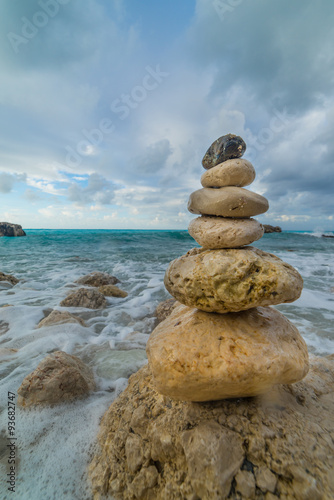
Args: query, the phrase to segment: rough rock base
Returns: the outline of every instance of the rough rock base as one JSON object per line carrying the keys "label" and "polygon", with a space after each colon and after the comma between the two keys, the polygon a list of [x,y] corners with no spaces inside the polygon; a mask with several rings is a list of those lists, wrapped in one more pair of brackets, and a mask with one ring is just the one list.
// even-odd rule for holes
{"label": "rough rock base", "polygon": [[162,396],[153,389],[149,366],[145,366],[130,378],[128,387],[113,403],[103,417],[99,437],[101,449],[95,456],[90,467],[90,474],[95,500],[105,496],[117,499],[182,500],[261,499],[272,500],[276,499],[318,500],[334,498],[334,477],[332,472],[334,464],[334,394],[334,355],[326,358],[312,357],[310,372],[304,380],[293,385],[280,386],[265,398],[250,398],[203,403],[178,402]]}

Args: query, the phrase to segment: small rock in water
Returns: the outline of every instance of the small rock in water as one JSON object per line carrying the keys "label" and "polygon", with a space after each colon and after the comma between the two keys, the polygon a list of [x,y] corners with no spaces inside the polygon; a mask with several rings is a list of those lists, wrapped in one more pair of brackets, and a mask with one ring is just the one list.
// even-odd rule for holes
{"label": "small rock in water", "polygon": [[227,160],[234,158],[239,158],[243,155],[246,150],[246,145],[242,138],[233,134],[227,134],[214,141],[203,157],[202,164],[205,169],[209,169]]}
{"label": "small rock in water", "polygon": [[116,277],[112,276],[107,273],[101,272],[93,272],[88,275],[86,275],[80,278],[75,282],[81,284],[88,286],[95,287],[100,287],[106,285],[114,285],[120,282]]}
{"label": "small rock in water", "polygon": [[13,275],[2,273],[4,272],[0,272],[0,282],[7,282],[14,286],[15,285],[20,281],[15,277]]}
{"label": "small rock in water", "polygon": [[63,307],[80,307],[92,309],[98,309],[103,308],[107,306],[107,302],[103,294],[93,289],[81,288],[76,291],[68,295],[60,304]]}
{"label": "small rock in water", "polygon": [[124,298],[128,296],[127,292],[114,285],[103,285],[98,288],[98,291],[105,296],[111,297]]}
{"label": "small rock in water", "polygon": [[46,327],[51,326],[56,324],[73,323],[78,323],[82,326],[86,327],[87,326],[84,321],[80,318],[73,315],[66,311],[63,311],[53,310],[49,315],[41,320],[38,325],[37,328]]}

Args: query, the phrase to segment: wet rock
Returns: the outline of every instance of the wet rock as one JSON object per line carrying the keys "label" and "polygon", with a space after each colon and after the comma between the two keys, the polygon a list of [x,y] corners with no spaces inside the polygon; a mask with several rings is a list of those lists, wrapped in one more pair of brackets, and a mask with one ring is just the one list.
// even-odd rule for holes
{"label": "wet rock", "polygon": [[63,307],[79,307],[93,309],[99,309],[107,307],[107,302],[103,294],[94,289],[81,288],[68,295],[60,304]]}
{"label": "wet rock", "polygon": [[4,272],[0,272],[0,282],[7,282],[14,286],[15,285],[20,281],[15,277],[13,275],[2,273]]}
{"label": "wet rock", "polygon": [[262,237],[264,232],[263,227],[257,220],[250,218],[241,219],[227,218],[228,217],[201,216],[191,221],[188,228],[189,234],[204,248],[209,249],[236,248],[248,245],[258,240]]}
{"label": "wet rock", "polygon": [[[273,401],[269,404],[262,397],[202,403],[179,402],[160,395],[154,388],[149,366],[144,367],[130,378],[128,387],[111,405],[101,421],[99,436],[100,447],[96,452],[90,468],[94,499],[111,498],[122,500],[148,499],[175,500],[193,499],[212,500],[237,499],[242,500],[279,498],[302,500],[334,498],[334,485],[332,479],[334,446],[331,436],[334,431],[333,417],[334,405],[333,385],[334,381],[334,359],[313,357],[309,373],[304,380],[291,386],[278,386],[272,396]],[[135,439],[139,458],[129,466],[125,448],[129,436]],[[152,463],[156,465],[150,485],[147,476]],[[256,483],[254,475],[262,488],[268,490],[265,494]],[[134,488],[137,484],[141,485],[140,489]]]}
{"label": "wet rock", "polygon": [[94,287],[98,287],[108,285],[114,285],[120,282],[117,278],[106,273],[100,272],[93,272],[80,278],[75,282],[77,283],[88,286]]}
{"label": "wet rock", "polygon": [[18,404],[23,407],[27,407],[40,404],[49,405],[60,403],[72,400],[76,398],[85,396],[91,391],[95,389],[95,384],[92,370],[87,366],[78,358],[61,351],[57,351],[47,356],[41,362],[34,371],[25,378],[18,390]]}
{"label": "wet rock", "polygon": [[164,282],[167,289],[174,298],[185,305],[205,311],[222,313],[239,311],[261,306],[273,305],[297,300],[301,294],[303,283],[302,277],[293,267],[272,254],[265,252],[254,247],[247,247],[239,249],[206,250],[195,248],[191,250],[186,254],[171,262],[166,272]]}
{"label": "wet rock", "polygon": [[264,232],[267,233],[273,233],[278,232],[276,233],[282,232],[282,231],[281,227],[277,226],[268,225],[264,224],[263,226],[264,228]]}
{"label": "wet rock", "polygon": [[40,321],[37,327],[38,328],[50,326],[57,324],[72,323],[78,323],[82,326],[85,327],[87,326],[84,321],[80,318],[73,315],[66,311],[63,311],[53,310],[49,315]]}
{"label": "wet rock", "polygon": [[265,197],[240,187],[228,186],[215,189],[207,188],[203,188],[191,193],[188,203],[188,209],[192,214],[208,215],[224,217],[244,218],[253,216],[264,213],[268,210],[269,206],[268,201]]}
{"label": "wet rock", "polygon": [[231,159],[219,164],[203,173],[201,180],[202,187],[211,188],[217,188],[227,186],[235,186],[242,187],[251,184],[254,180],[256,175],[254,167],[248,160],[242,159]]}
{"label": "wet rock", "polygon": [[246,145],[242,138],[233,134],[228,134],[221,137],[214,141],[207,151],[202,160],[202,164],[205,169],[209,169],[227,160],[234,158],[239,158],[243,155],[246,150]]}
{"label": "wet rock", "polygon": [[253,396],[268,392],[274,384],[298,382],[308,373],[308,355],[306,345],[295,326],[291,323],[278,311],[269,307],[260,307],[237,313],[219,314],[207,313],[181,305],[173,310],[171,315],[156,327],[149,338],[147,345],[147,356],[153,374],[155,389],[165,396],[184,401],[210,401],[228,398]]}
{"label": "wet rock", "polygon": [[113,297],[124,298],[128,296],[127,292],[114,285],[103,285],[98,288],[98,291],[104,295],[104,296]]}
{"label": "wet rock", "polygon": [[22,228],[22,226],[17,224],[14,224],[6,222],[0,222],[0,237],[6,236],[9,237],[13,237],[26,236],[26,234]]}

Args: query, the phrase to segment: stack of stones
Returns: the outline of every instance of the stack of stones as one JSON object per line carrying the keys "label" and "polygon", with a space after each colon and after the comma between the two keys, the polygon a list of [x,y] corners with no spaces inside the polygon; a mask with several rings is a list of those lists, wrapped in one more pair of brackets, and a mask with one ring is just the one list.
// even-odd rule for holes
{"label": "stack of stones", "polygon": [[302,379],[308,371],[308,354],[306,345],[295,326],[277,310],[268,306],[295,301],[300,296],[303,284],[300,274],[291,266],[274,255],[248,245],[262,237],[264,230],[259,222],[251,217],[268,211],[268,202],[264,197],[242,188],[254,181],[255,173],[252,163],[241,158],[247,146],[240,137],[228,133],[213,143],[203,158],[203,165],[206,170],[201,179],[203,188],[191,194],[188,206],[190,212],[202,215],[190,223],[189,232],[202,247],[193,249],[170,264],[165,274],[165,287],[181,303],[152,333],[147,345],[147,352],[156,390],[162,394],[178,400],[193,401],[208,401],[229,398],[254,396],[266,393],[273,385],[292,383]]}

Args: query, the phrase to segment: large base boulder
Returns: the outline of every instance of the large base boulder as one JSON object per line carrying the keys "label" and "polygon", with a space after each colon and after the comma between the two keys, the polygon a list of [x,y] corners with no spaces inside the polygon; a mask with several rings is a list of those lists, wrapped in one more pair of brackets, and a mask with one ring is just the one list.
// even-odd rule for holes
{"label": "large base boulder", "polygon": [[281,499],[312,500],[329,499],[334,497],[333,469],[334,465],[334,423],[333,419],[334,405],[333,389],[334,385],[334,356],[327,358],[313,357],[309,374],[304,380],[293,385],[279,386],[271,393],[270,398],[257,398],[219,401],[211,403],[199,403],[179,402],[162,396],[155,391],[149,366],[145,366],[130,378],[128,387],[112,404],[102,419],[99,437],[100,449],[96,454],[90,467],[90,475],[95,500],[106,498],[129,500],[194,500],[253,499],[270,500]]}
{"label": "large base boulder", "polygon": [[276,309],[269,307],[261,307],[235,313],[219,314],[203,312],[180,304],[152,333],[147,344],[147,353],[154,379],[155,388],[162,394],[179,400],[190,401],[208,401],[236,397],[245,397],[259,395],[269,391],[273,385],[281,383],[293,383],[302,379],[308,373],[308,357],[307,346],[295,326]]}

